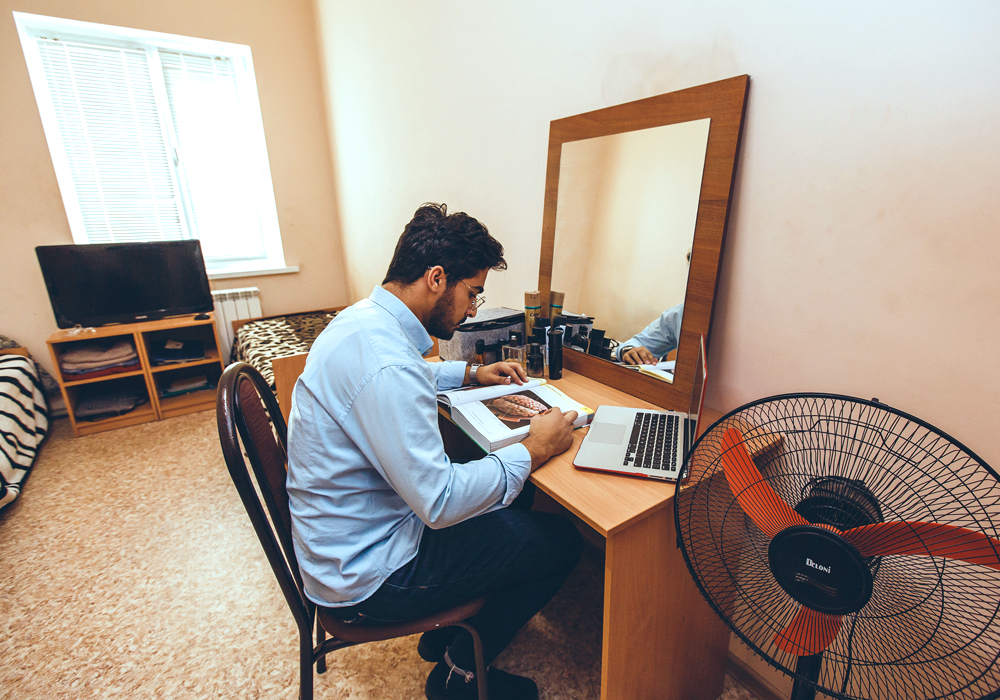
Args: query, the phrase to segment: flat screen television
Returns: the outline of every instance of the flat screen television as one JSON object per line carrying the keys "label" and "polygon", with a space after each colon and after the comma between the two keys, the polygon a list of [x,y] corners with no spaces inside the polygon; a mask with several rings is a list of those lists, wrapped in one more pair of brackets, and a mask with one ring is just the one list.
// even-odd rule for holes
{"label": "flat screen television", "polygon": [[58,327],[69,328],[78,325],[86,327],[153,320],[169,316],[212,311],[213,302],[199,240],[161,242],[77,245],[37,246],[36,251]]}

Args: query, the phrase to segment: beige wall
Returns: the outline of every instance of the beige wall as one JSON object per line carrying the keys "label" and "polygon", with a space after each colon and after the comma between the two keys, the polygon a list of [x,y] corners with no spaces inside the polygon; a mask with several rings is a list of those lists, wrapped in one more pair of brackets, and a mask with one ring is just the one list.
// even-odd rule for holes
{"label": "beige wall", "polygon": [[288,0],[278,3],[261,0],[226,0],[205,3],[194,0],[113,0],[86,2],[67,0],[0,0],[0,251],[0,332],[28,346],[32,353],[49,366],[45,339],[57,329],[34,252],[34,246],[73,243],[12,15],[14,10],[250,45],[252,51],[286,263],[301,267],[297,274],[218,280],[212,288],[259,286],[264,313],[272,314],[348,303],[323,94],[322,72],[313,5],[309,0]]}
{"label": "beige wall", "polygon": [[787,391],[827,391],[880,399],[943,428],[1000,469],[1000,376],[995,355],[1000,344],[1000,146],[1000,44],[993,35],[1000,24],[1000,5],[991,2],[887,0],[877,3],[813,3],[710,0],[696,4],[674,0],[465,2],[440,0],[415,4],[318,0],[323,38],[351,293],[363,294],[382,277],[395,238],[416,206],[426,200],[444,201],[483,220],[507,248],[510,270],[487,281],[488,304],[521,305],[523,291],[536,288],[549,120],[743,73],[751,74],[750,101],[711,342],[709,405],[727,409],[756,398]]}
{"label": "beige wall", "polygon": [[1000,343],[1000,199],[994,194],[1000,178],[1000,45],[990,37],[1000,18],[1000,5],[983,2],[883,2],[876,8],[714,0],[701,4],[640,0],[616,4],[555,2],[464,3],[441,0],[412,6],[383,1],[318,0],[351,297],[365,294],[381,279],[399,231],[421,201],[444,201],[482,219],[507,248],[510,269],[488,279],[488,303],[521,306],[523,292],[536,286],[549,120],[745,72],[751,75],[750,101],[710,352],[710,402],[721,409],[776,392],[815,390],[878,398],[942,427],[999,467],[1000,374],[993,356]]}

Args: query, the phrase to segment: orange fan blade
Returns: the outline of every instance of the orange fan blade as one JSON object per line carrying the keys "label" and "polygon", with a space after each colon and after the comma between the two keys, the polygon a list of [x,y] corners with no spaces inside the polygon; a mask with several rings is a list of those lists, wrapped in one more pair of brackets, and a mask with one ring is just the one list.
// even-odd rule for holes
{"label": "orange fan blade", "polygon": [[865,557],[888,555],[917,555],[946,557],[981,565],[1000,570],[1000,542],[981,533],[964,528],[945,524],[917,522],[890,522],[872,524],[848,530],[842,534]]}
{"label": "orange fan blade", "polygon": [[791,623],[781,632],[777,633],[774,638],[774,643],[783,651],[790,654],[801,656],[808,656],[817,654],[827,649],[836,637],[841,627],[842,617],[815,611],[805,606],[801,606]]}
{"label": "orange fan blade", "polygon": [[736,428],[729,427],[723,435],[721,461],[727,480],[741,507],[763,533],[769,537],[773,537],[782,530],[793,525],[805,525],[809,523],[797,513],[783,500],[765,480],[755,465],[745,445],[742,432]]}

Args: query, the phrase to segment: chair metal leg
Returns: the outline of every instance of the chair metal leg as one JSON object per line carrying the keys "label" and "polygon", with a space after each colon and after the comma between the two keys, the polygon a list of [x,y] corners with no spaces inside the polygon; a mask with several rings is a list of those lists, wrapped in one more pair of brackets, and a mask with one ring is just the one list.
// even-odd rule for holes
{"label": "chair metal leg", "polygon": [[299,700],[313,700],[313,651],[311,634],[308,633],[304,634],[300,634],[300,685]]}
{"label": "chair metal leg", "polygon": [[458,622],[457,625],[469,631],[473,639],[476,662],[476,674],[479,700],[488,700],[487,668],[485,663],[481,639],[477,631],[472,625],[465,622]]}
{"label": "chair metal leg", "polygon": [[[326,638],[326,634],[325,630],[320,623],[318,615],[315,620],[316,634],[316,648],[318,649],[324,642]],[[319,675],[325,673],[327,669],[326,660],[326,655],[324,654],[319,657],[316,662],[316,671]]]}

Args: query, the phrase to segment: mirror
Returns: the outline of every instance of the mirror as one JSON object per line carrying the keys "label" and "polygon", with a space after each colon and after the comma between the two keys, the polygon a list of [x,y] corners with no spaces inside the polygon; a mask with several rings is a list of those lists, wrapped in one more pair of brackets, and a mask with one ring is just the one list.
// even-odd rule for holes
{"label": "mirror", "polygon": [[[552,288],[564,292],[564,310],[580,310],[595,319],[594,327],[604,330],[607,338],[647,347],[657,358],[675,349],[674,319],[682,317],[682,309],[663,318],[668,333],[660,334],[660,315],[684,302],[708,139],[710,118],[564,143],[561,151],[552,276]],[[672,372],[662,372],[655,376],[672,382]]]}
{"label": "mirror", "polygon": [[692,391],[701,335],[709,346],[714,293],[727,220],[750,77],[743,76],[553,121],[550,130],[539,279],[543,311],[551,288],[565,293],[563,309],[595,317],[595,326],[619,341],[625,341],[680,301],[685,302],[673,382],[667,383],[616,364],[565,348],[563,366],[667,409],[686,410]]}

